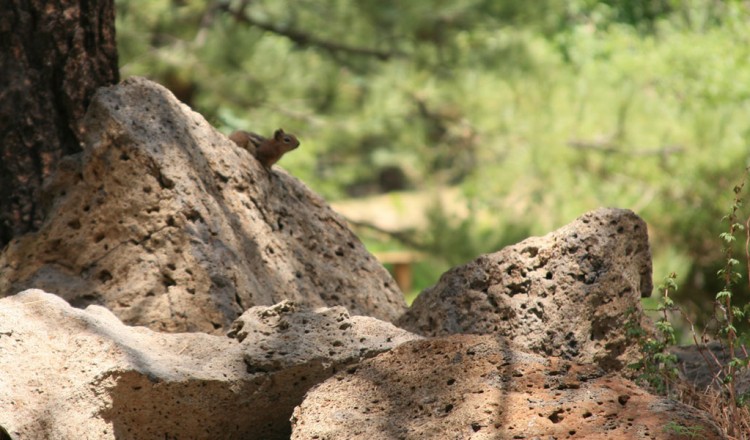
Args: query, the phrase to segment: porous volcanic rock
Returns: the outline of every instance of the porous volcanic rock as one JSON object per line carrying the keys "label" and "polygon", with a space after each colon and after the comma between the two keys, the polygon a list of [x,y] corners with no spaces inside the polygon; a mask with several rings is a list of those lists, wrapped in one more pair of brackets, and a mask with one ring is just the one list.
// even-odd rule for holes
{"label": "porous volcanic rock", "polygon": [[699,433],[701,439],[723,439],[720,431],[707,414],[689,406],[649,394],[626,379],[606,374],[596,366],[586,365],[516,351],[493,335],[456,335],[446,337],[408,342],[389,352],[363,362],[355,369],[339,373],[310,391],[302,404],[294,410],[292,440],[417,439],[603,439],[685,439],[685,432]]}
{"label": "porous volcanic rock", "polygon": [[103,307],[92,305],[83,310],[73,308],[59,297],[39,290],[29,290],[0,300],[0,425],[15,439],[193,439],[288,439],[291,431],[289,419],[309,388],[359,360],[385,351],[406,340],[418,338],[388,323],[367,317],[349,317],[340,307],[310,311],[288,302],[267,308],[255,307],[243,319],[243,340],[199,333],[159,333],[144,327],[128,327]]}
{"label": "porous volcanic rock", "polygon": [[403,343],[420,337],[375,318],[360,316],[351,316],[345,308],[341,306],[308,310],[291,301],[287,300],[270,307],[256,306],[247,311],[233,323],[228,336],[237,338],[241,342],[248,371],[270,372],[293,368],[302,368],[304,375],[310,383],[320,382],[317,378],[330,376],[336,368],[360,361],[391,349]]}
{"label": "porous volcanic rock", "polygon": [[271,305],[287,298],[313,307],[343,305],[352,313],[392,321],[405,311],[403,296],[386,270],[371,256],[337,213],[303,184],[276,166],[270,174],[249,154],[211,127],[204,118],[178,101],[167,89],[142,78],[131,78],[116,86],[101,89],[93,99],[84,122],[86,134],[82,153],[64,158],[55,177],[45,184],[49,213],[40,231],[14,239],[0,255],[0,296],[7,296],[30,287],[55,292],[79,308],[91,304],[105,305],[126,323],[167,331],[201,331],[221,333],[245,310],[256,305]]}
{"label": "porous volcanic rock", "polygon": [[652,289],[652,265],[645,222],[628,209],[599,209],[583,215],[567,226],[542,237],[533,237],[495,253],[484,255],[465,265],[451,269],[443,275],[436,285],[423,291],[398,323],[403,328],[425,336],[456,334],[493,334],[501,336],[526,350],[585,363],[593,362],[609,371],[621,369],[638,358],[638,348],[626,338],[625,323],[630,319],[645,328],[649,325],[642,312],[640,298],[650,296]]}

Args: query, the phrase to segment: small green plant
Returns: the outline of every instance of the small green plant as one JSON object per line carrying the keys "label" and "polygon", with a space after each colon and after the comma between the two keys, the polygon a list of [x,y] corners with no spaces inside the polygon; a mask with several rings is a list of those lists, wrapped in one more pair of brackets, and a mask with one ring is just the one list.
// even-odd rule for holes
{"label": "small green plant", "polygon": [[675,332],[668,318],[668,313],[674,309],[674,304],[668,294],[677,289],[676,274],[671,273],[658,288],[662,295],[657,309],[662,315],[656,323],[656,334],[651,334],[640,326],[635,315],[636,311],[633,307],[627,311],[628,317],[626,325],[626,334],[637,341],[641,350],[642,358],[628,366],[638,372],[637,381],[648,386],[659,394],[670,395],[671,389],[670,384],[674,382],[677,376],[676,364],[677,360],[676,356],[668,352],[668,348],[676,344]]}
{"label": "small green plant", "polygon": [[665,433],[678,435],[679,436],[686,436],[692,438],[694,438],[702,434],[704,428],[701,426],[686,426],[678,423],[674,421],[671,421],[663,426],[663,430]]}
{"label": "small green plant", "polygon": [[742,274],[737,270],[741,263],[735,256],[735,244],[737,233],[746,232],[745,255],[750,270],[750,217],[742,223],[740,219],[740,210],[743,205],[742,193],[750,167],[745,169],[745,173],[741,182],[733,188],[734,196],[730,212],[722,219],[728,223],[728,230],[720,235],[723,242],[724,260],[724,267],[718,271],[718,276],[723,280],[723,289],[716,294],[714,304],[714,318],[718,324],[718,338],[729,359],[727,363],[721,363],[710,351],[712,359],[719,370],[714,379],[722,387],[728,398],[727,411],[733,419],[739,419],[739,409],[745,403],[745,399],[737,393],[735,376],[741,371],[747,370],[748,362],[748,354],[745,346],[741,343],[742,335],[738,334],[737,323],[746,317],[748,309],[748,303],[742,309],[733,302],[734,297],[733,288],[742,280]]}
{"label": "small green plant", "polygon": [[[719,408],[716,412],[727,435],[742,439],[748,439],[750,434],[750,412],[746,406],[748,401],[748,393],[737,394],[736,377],[741,373],[747,373],[748,365],[748,352],[742,341],[747,339],[750,335],[738,333],[738,323],[747,318],[750,304],[745,304],[743,308],[736,305],[733,290],[742,279],[742,275],[739,271],[740,261],[735,257],[736,241],[738,233],[745,232],[745,255],[747,267],[750,272],[750,216],[743,223],[740,219],[740,211],[743,205],[742,194],[750,168],[748,166],[741,182],[733,188],[734,196],[730,211],[722,220],[728,223],[727,231],[719,234],[723,244],[724,266],[717,273],[723,283],[723,288],[715,295],[712,320],[699,336],[689,317],[683,312],[683,316],[690,325],[693,339],[709,370],[714,372],[713,383],[720,392]],[[721,344],[721,353],[726,360],[720,360],[716,352],[708,348],[705,342],[711,339],[706,335],[709,328],[715,328],[714,339]]]}

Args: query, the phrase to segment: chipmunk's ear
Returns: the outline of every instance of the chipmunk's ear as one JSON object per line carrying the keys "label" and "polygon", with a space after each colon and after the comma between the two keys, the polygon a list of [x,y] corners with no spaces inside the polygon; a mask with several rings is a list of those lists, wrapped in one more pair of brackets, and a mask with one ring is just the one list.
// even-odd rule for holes
{"label": "chipmunk's ear", "polygon": [[283,130],[284,129],[278,128],[274,133],[274,138],[277,140],[282,140],[285,134]]}

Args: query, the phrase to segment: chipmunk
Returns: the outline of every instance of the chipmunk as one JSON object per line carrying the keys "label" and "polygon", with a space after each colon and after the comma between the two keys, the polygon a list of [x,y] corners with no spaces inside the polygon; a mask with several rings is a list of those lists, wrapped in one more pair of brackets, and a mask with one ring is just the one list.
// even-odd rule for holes
{"label": "chipmunk", "polygon": [[297,148],[300,144],[299,140],[293,135],[285,133],[282,129],[277,129],[274,133],[273,138],[266,138],[255,133],[240,130],[232,132],[229,138],[240,147],[248,151],[268,170],[286,153]]}

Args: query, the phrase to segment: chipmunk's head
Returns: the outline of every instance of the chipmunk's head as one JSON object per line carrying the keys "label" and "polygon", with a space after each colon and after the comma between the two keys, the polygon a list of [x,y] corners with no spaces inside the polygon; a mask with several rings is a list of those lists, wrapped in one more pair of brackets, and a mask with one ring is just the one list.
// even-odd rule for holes
{"label": "chipmunk's head", "polygon": [[285,133],[282,128],[278,128],[274,133],[274,138],[278,143],[279,145],[283,145],[285,151],[290,151],[297,148],[300,144],[299,140],[293,135]]}

